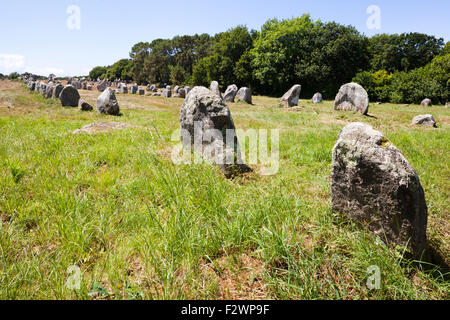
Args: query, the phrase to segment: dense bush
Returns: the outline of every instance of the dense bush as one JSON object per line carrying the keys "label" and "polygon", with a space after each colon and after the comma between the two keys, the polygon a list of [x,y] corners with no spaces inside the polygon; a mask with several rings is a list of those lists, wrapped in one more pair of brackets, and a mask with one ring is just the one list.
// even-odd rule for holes
{"label": "dense bush", "polygon": [[361,85],[365,88],[368,93],[369,97],[371,101],[377,101],[384,102],[389,101],[390,97],[390,86],[392,82],[393,75],[384,70],[381,70],[373,73],[369,71],[364,71],[359,73],[353,78],[353,82],[355,82]]}

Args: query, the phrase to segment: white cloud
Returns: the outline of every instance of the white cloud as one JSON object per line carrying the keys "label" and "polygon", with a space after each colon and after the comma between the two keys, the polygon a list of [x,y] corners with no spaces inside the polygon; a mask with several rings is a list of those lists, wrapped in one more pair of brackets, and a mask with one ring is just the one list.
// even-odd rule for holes
{"label": "white cloud", "polygon": [[55,74],[57,76],[63,76],[64,74],[64,69],[52,67],[25,67],[26,72],[31,72],[29,73],[45,76],[47,76],[51,74]]}
{"label": "white cloud", "polygon": [[21,73],[28,72],[39,75],[46,76],[50,74],[54,74],[58,76],[64,76],[64,69],[56,67],[52,67],[44,66],[46,67],[32,66],[27,66],[25,62],[25,56],[16,54],[0,54],[0,73],[7,75],[13,72]]}
{"label": "white cloud", "polygon": [[24,71],[25,65],[25,58],[23,55],[9,54],[0,54],[0,73],[7,74],[9,74],[13,72],[18,72],[20,73]]}

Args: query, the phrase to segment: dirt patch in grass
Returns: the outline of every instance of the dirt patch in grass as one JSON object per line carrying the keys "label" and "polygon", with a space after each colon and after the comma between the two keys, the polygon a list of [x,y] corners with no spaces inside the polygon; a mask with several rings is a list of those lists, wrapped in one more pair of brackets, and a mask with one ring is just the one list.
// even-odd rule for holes
{"label": "dirt patch in grass", "polygon": [[239,256],[225,256],[208,263],[201,264],[201,268],[203,277],[214,280],[218,286],[218,299],[225,300],[261,300],[269,298],[269,292],[267,286],[263,281],[265,270],[264,261],[245,253]]}

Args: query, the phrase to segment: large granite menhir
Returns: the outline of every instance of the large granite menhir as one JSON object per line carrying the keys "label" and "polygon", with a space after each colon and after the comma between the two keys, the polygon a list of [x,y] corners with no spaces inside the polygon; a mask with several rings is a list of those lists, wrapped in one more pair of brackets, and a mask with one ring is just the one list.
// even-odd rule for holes
{"label": "large granite menhir", "polygon": [[359,123],[351,123],[343,129],[333,150],[332,172],[331,183],[332,205],[333,210],[344,214],[352,220],[367,225],[369,229],[383,241],[400,245],[408,246],[409,250],[416,258],[420,258],[426,247],[427,208],[424,192],[417,173],[411,166],[400,151],[380,132],[365,124]]}
{"label": "large granite menhir", "polygon": [[243,163],[235,130],[235,126],[229,109],[221,97],[214,92],[204,87],[195,87],[188,94],[181,108],[180,115],[181,141],[184,147],[194,151],[202,156],[205,161],[215,165],[219,166],[226,177],[230,178],[240,173],[251,171],[249,167]]}

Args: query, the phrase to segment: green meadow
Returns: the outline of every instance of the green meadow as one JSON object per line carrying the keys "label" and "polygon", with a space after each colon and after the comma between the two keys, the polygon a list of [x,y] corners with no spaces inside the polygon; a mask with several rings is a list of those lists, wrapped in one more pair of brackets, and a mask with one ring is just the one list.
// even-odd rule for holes
{"label": "green meadow", "polygon": [[[20,82],[0,81],[0,299],[449,299],[450,293],[448,266],[450,259],[450,109],[439,105],[428,108],[416,105],[370,104],[368,118],[352,112],[334,112],[330,101],[315,105],[306,100],[301,100],[298,107],[287,109],[279,107],[279,98],[253,97],[254,104],[228,103],[237,129],[280,129],[280,157],[278,174],[270,176],[260,175],[259,165],[252,165],[254,172],[227,180],[217,168],[206,164],[176,165],[171,161],[172,133],[179,128],[178,118],[183,99],[117,94],[123,116],[114,117],[62,107],[59,101],[31,93]],[[434,253],[431,263],[407,260],[402,249],[384,245],[368,232],[330,209],[330,182],[332,150],[339,133],[345,125],[355,121],[367,123],[384,133],[402,152],[418,173],[425,192],[428,208],[428,242]],[[94,134],[71,134],[77,129],[100,121],[116,121],[144,127]],[[414,127],[410,122],[415,115],[432,113],[439,128]],[[370,266],[378,266],[381,272],[381,288],[370,290],[367,285]],[[80,271],[80,289],[71,289],[66,283],[75,276],[71,265]],[[98,92],[80,90],[81,96],[95,107]]]}

